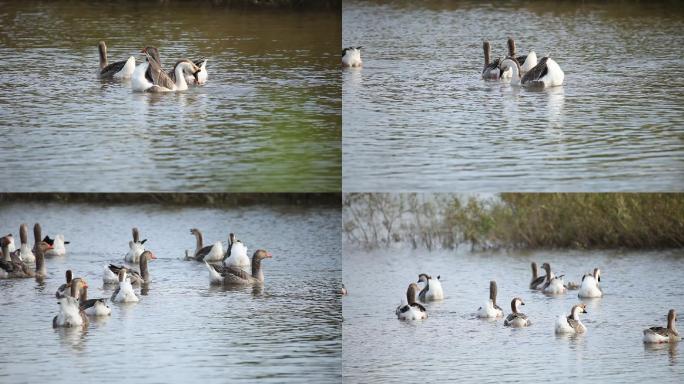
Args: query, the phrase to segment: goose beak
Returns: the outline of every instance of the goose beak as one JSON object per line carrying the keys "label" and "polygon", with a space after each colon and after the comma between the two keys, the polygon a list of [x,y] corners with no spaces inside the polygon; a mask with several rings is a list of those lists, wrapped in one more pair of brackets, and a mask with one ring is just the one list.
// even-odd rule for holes
{"label": "goose beak", "polygon": [[273,257],[271,253],[269,252],[267,252],[266,257],[268,258],[272,258]]}
{"label": "goose beak", "polygon": [[157,259],[156,255],[153,254],[155,253],[150,252],[151,258],[152,259]]}

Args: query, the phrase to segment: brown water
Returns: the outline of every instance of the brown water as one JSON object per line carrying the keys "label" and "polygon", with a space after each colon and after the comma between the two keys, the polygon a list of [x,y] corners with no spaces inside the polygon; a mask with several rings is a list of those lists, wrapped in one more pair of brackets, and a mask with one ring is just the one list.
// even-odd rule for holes
{"label": "brown water", "polygon": [[[565,2],[497,2],[495,6],[473,1],[347,1],[343,5],[343,46],[363,45],[363,68],[343,71],[343,182],[345,191],[650,191],[680,191],[684,186],[684,81],[680,73],[684,20],[684,9],[667,2]],[[532,91],[508,85],[481,81],[483,39],[491,40],[494,58],[506,54],[506,37],[515,36],[519,52],[534,49],[539,56],[550,54],[565,72],[565,85],[545,91]]]}
{"label": "brown water", "polygon": [[[0,13],[0,129],[0,163],[11,182],[0,187],[4,191],[250,191],[339,191],[341,170],[341,91],[339,66],[340,12],[242,11],[183,2],[160,5],[156,2],[48,2],[24,1],[3,3]],[[171,67],[179,57],[208,58],[208,84],[179,93],[156,95],[132,93],[129,82],[101,81],[97,76],[99,39],[107,42],[110,61],[124,60],[133,54],[141,63],[140,49],[147,45],[158,46],[165,67]]]}
{"label": "brown water", "polygon": [[[29,204],[0,205],[0,233],[16,232],[20,223],[40,220],[44,233],[53,236],[59,230],[69,242],[66,257],[47,259],[48,278],[41,285],[33,279],[0,280],[0,327],[4,334],[0,349],[0,382],[42,382],[61,383],[114,381],[141,382],[181,382],[224,383],[229,376],[230,381],[303,382],[341,382],[341,303],[337,294],[341,273],[339,210],[326,208],[255,207],[228,209],[194,207],[186,208],[153,205]],[[89,283],[89,297],[110,297],[113,288],[102,286],[103,267],[111,262],[122,263],[133,225],[139,226],[146,245],[158,258],[149,264],[152,282],[147,293],[135,304],[110,304],[112,316],[92,321],[87,329],[52,329],[52,318],[59,312],[54,292],[63,282],[65,270],[71,269]],[[265,281],[263,288],[251,287],[228,289],[210,286],[205,264],[181,260],[185,249],[195,249],[194,237],[188,233],[193,225],[203,230],[206,242],[224,241],[229,231],[235,231],[251,252],[259,248],[267,249],[275,256],[263,262]]]}
{"label": "brown water", "polygon": [[[683,344],[645,346],[642,342],[642,329],[652,326],[665,326],[667,311],[671,308],[684,313],[682,271],[684,267],[683,251],[642,252],[602,251],[555,251],[515,252],[498,254],[397,249],[369,252],[347,247],[343,253],[343,281],[350,293],[343,298],[343,375],[346,382],[382,383],[418,381],[428,377],[430,382],[497,382],[507,381],[530,382],[679,382],[684,372]],[[602,268],[601,285],[605,295],[602,299],[578,299],[576,290],[555,298],[528,289],[531,274],[530,261],[549,262],[555,271],[566,276],[566,281],[579,281],[581,275],[598,266]],[[418,274],[423,272],[441,277],[445,300],[427,304],[428,319],[414,322],[399,321],[394,310],[405,295],[408,284],[417,281]],[[491,321],[475,318],[475,311],[489,299],[489,282],[492,278],[498,282],[498,302],[506,314],[510,313],[510,300],[517,295],[527,304],[521,307],[533,323],[529,328],[511,329],[503,326],[503,320]],[[587,313],[580,318],[588,329],[585,335],[569,337],[555,336],[554,321],[560,315],[567,315],[573,304],[587,303]]]}

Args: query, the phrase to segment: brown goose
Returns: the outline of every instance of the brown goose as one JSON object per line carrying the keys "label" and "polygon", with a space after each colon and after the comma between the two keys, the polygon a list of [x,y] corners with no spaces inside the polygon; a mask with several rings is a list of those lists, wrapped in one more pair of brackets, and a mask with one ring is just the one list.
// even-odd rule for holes
{"label": "brown goose", "polygon": [[425,307],[420,304],[416,302],[416,295],[418,291],[418,286],[416,283],[412,283],[407,287],[406,298],[406,302],[401,304],[396,308],[395,313],[400,320],[420,320],[427,319],[428,316]]}
{"label": "brown goose", "polygon": [[482,78],[486,80],[497,80],[501,77],[500,63],[500,59],[498,58],[493,61],[490,61],[491,50],[491,46],[489,41],[484,41],[483,45],[484,55],[484,66],[482,72]]}
{"label": "brown goose", "polygon": [[251,274],[241,269],[233,267],[226,267],[205,262],[209,271],[210,283],[215,284],[234,285],[257,284],[263,284],[264,280],[264,276],[261,267],[261,260],[268,258],[272,258],[272,254],[266,250],[260,249],[255,251],[252,257],[251,266],[252,271]]}
{"label": "brown goose", "polygon": [[[51,249],[50,245],[44,242],[40,242],[35,253],[35,270],[32,270],[28,264],[22,261],[17,257],[13,259],[9,253],[9,241],[5,236],[0,240],[0,244],[2,247],[3,259],[0,263],[0,278],[31,278],[29,277],[44,278],[46,275],[46,269],[44,261],[44,251]],[[9,258],[9,262],[5,261]]]}
{"label": "brown goose", "polygon": [[516,297],[512,299],[511,304],[511,308],[512,312],[506,318],[504,322],[504,326],[519,327],[525,327],[531,325],[531,322],[528,318],[524,313],[519,312],[518,305],[526,305],[521,298]]}
{"label": "brown goose", "polygon": [[[225,255],[223,249],[222,243],[218,241],[212,245],[207,246],[203,246],[203,238],[202,234],[200,230],[196,228],[192,228],[189,233],[193,234],[196,238],[196,247],[195,252],[193,257],[195,261],[200,261],[217,262],[223,260]],[[229,243],[231,241],[229,238]]]}
{"label": "brown goose", "polygon": [[197,75],[200,70],[193,62],[187,59],[182,59],[176,62],[174,66],[175,80],[170,77],[163,69],[159,60],[158,52],[150,52],[150,49],[155,47],[145,47],[142,52],[147,56],[148,66],[145,75],[146,79],[153,85],[144,91],[151,92],[158,92],[179,91],[187,89],[187,83],[185,79],[185,74],[191,74],[197,82]]}
{"label": "brown goose", "polygon": [[676,326],[677,317],[674,309],[670,309],[667,318],[667,328],[659,327],[651,327],[643,331],[643,339],[644,343],[664,343],[680,341],[682,338],[678,333]]}
{"label": "brown goose", "polygon": [[134,56],[130,56],[127,60],[115,62],[110,64],[108,62],[106,45],[104,41],[99,41],[98,46],[100,61],[99,65],[100,69],[99,76],[102,78],[129,78],[133,73],[136,63]]}
{"label": "brown goose", "polygon": [[111,273],[118,276],[121,270],[125,271],[130,279],[132,285],[148,284],[151,280],[148,268],[148,261],[157,258],[150,250],[146,250],[139,256],[139,272],[131,268],[123,266],[118,266],[110,264],[108,268]]}

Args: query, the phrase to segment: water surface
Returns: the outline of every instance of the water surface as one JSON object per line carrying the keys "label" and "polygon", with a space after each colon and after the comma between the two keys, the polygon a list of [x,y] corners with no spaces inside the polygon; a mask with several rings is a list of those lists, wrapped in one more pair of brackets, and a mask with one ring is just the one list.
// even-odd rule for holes
{"label": "water surface", "polygon": [[[0,64],[4,69],[0,75],[0,139],[4,143],[0,162],[13,183],[0,188],[5,191],[269,191],[339,191],[341,180],[341,90],[339,66],[340,11],[319,12],[267,11],[241,11],[199,3],[118,2],[114,4],[83,2],[50,3],[29,1],[4,3],[0,15]],[[164,67],[170,69],[178,58],[208,58],[209,80],[205,86],[178,93],[158,95],[132,93],[129,82],[103,81],[97,78],[99,40],[107,41],[110,61],[124,60],[133,54],[141,62],[140,49],[147,45],[158,46]]]}
{"label": "water surface", "polygon": [[[673,307],[680,313],[684,312],[681,272],[684,268],[684,253],[680,251],[647,252],[595,251],[558,251],[514,252],[506,254],[414,251],[401,249],[367,252],[349,248],[343,253],[343,281],[350,293],[343,298],[343,373],[345,382],[408,382],[410,378],[423,377],[435,382],[463,381],[468,382],[540,382],[552,377],[554,382],[679,382],[684,371],[683,345],[645,346],[642,342],[642,329],[652,326],[665,326],[667,311]],[[565,275],[567,280],[579,281],[581,275],[598,266],[602,268],[601,285],[605,294],[602,299],[578,300],[576,290],[555,298],[528,289],[531,274],[529,265],[530,261],[550,262],[554,270]],[[427,304],[428,319],[414,322],[398,321],[394,312],[411,282],[415,282],[420,272],[441,276],[445,301]],[[517,295],[527,303],[522,309],[533,323],[529,328],[511,329],[503,326],[503,320],[490,321],[477,319],[474,312],[489,298],[489,282],[492,278],[498,282],[498,302],[506,314],[510,313],[510,300]],[[554,335],[554,320],[561,315],[567,315],[571,307],[578,302],[587,303],[587,313],[580,318],[588,329],[587,334],[571,337]]]}
{"label": "water surface", "polygon": [[[650,3],[615,3],[497,2],[496,6],[470,2],[349,1],[343,3],[343,46],[363,45],[364,68],[343,71],[343,182],[345,191],[626,191],[680,191],[684,186],[684,79],[679,75],[684,44],[682,8]],[[534,91],[481,80],[483,40],[491,40],[494,58],[507,54],[506,37],[515,36],[519,52],[535,50],[539,56],[550,54],[565,71],[565,86],[543,91]]]}
{"label": "water surface", "polygon": [[[67,256],[47,259],[48,278],[41,285],[32,279],[0,280],[0,327],[5,333],[0,347],[0,382],[94,382],[111,380],[141,382],[189,382],[224,383],[229,376],[230,381],[305,382],[339,382],[341,378],[341,303],[335,292],[339,288],[341,272],[339,210],[326,208],[273,208],[256,207],[235,209],[166,207],[154,205],[119,206],[36,204],[0,205],[0,231],[16,233],[19,223],[40,220],[44,232],[52,236],[59,230],[70,242]],[[102,267],[111,262],[122,262],[133,225],[138,225],[147,246],[159,257],[148,264],[153,282],[137,304],[111,304],[112,316],[91,323],[87,329],[53,329],[51,321],[59,309],[54,294],[63,281],[66,268],[88,281],[90,297],[109,297],[113,290],[102,285]],[[262,262],[266,281],[263,288],[249,287],[229,289],[209,286],[207,267],[200,263],[180,260],[186,249],[194,249],[194,237],[188,233],[193,225],[203,230],[206,242],[224,241],[229,231],[235,231],[252,253],[259,248],[267,249],[275,256]]]}

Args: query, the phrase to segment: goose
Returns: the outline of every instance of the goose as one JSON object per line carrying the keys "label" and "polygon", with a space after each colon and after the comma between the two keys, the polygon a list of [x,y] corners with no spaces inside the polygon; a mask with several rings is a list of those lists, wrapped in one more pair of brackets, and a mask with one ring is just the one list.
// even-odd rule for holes
{"label": "goose", "polygon": [[508,57],[501,61],[499,68],[504,72],[510,71],[510,78],[511,84],[518,85],[525,87],[541,87],[539,88],[558,86],[562,85],[564,78],[564,74],[559,65],[547,55],[540,60],[536,66],[532,68],[521,77],[521,67],[518,61],[514,58]]}
{"label": "goose", "polygon": [[479,308],[477,313],[477,317],[482,318],[498,318],[504,316],[503,310],[496,304],[497,288],[496,282],[492,280],[490,283],[490,298],[484,306]]}
{"label": "goose", "polygon": [[592,274],[585,274],[582,279],[581,285],[579,290],[578,297],[583,298],[598,298],[602,297],[603,293],[599,285],[600,283],[600,268],[595,268]]}
{"label": "goose", "polygon": [[108,64],[106,43],[103,41],[99,41],[98,46],[100,61],[100,69],[99,76],[102,78],[130,78],[134,71],[136,64],[135,56],[130,56],[127,60],[115,62],[110,64]]}
{"label": "goose", "polygon": [[569,334],[578,333],[582,333],[586,332],[586,328],[581,322],[579,318],[579,313],[587,313],[585,304],[577,304],[572,307],[570,315],[566,317],[562,315],[556,320],[555,327],[555,334],[571,333]]}
{"label": "goose", "polygon": [[[186,84],[201,85],[205,84],[208,78],[208,74],[206,68],[207,59],[204,58],[192,61],[199,69],[195,77],[194,75],[186,73],[185,77]],[[168,75],[175,83],[176,79],[176,75],[174,70],[172,70],[167,72]]]}
{"label": "goose", "polygon": [[208,246],[203,246],[203,238],[202,234],[200,230],[196,228],[192,228],[189,233],[193,234],[196,238],[196,249],[194,255],[194,259],[197,261],[218,262],[223,260],[224,256],[224,253],[221,241],[218,241],[212,245]]}
{"label": "goose", "polygon": [[443,300],[444,296],[439,276],[435,279],[425,273],[421,273],[419,276],[418,283],[425,283],[425,285],[419,294],[419,298],[422,302]]}
{"label": "goose", "polygon": [[112,302],[117,302],[121,303],[126,302],[138,302],[139,299],[135,293],[131,284],[130,280],[126,276],[126,269],[121,269],[118,273],[119,281],[119,285],[113,293],[111,297]]}
{"label": "goose", "polygon": [[543,286],[542,291],[547,294],[551,294],[553,295],[566,293],[568,289],[564,286],[562,276],[556,277],[551,271],[550,263],[543,263],[542,267],[546,272],[546,276],[545,283]]}
{"label": "goose", "polygon": [[245,270],[245,271],[249,270],[250,265],[250,261],[247,255],[247,249],[243,243],[239,240],[235,239],[233,234],[231,233],[229,239],[230,247],[229,245],[229,250],[226,254],[226,258],[224,262],[226,266]]}
{"label": "goose", "polygon": [[358,46],[356,47],[349,47],[342,49],[342,57],[341,62],[343,67],[362,67],[361,52],[362,46]]}
{"label": "goose", "polygon": [[147,80],[154,85],[143,90],[147,92],[166,92],[187,90],[188,86],[185,78],[185,74],[191,74],[197,82],[197,75],[200,69],[191,61],[187,59],[182,59],[176,62],[173,70],[175,74],[175,82],[162,68],[157,56],[148,52],[148,48],[144,48],[142,52],[146,55],[148,65],[145,74]]}
{"label": "goose", "polygon": [[125,261],[135,263],[139,262],[139,257],[145,250],[144,243],[148,240],[146,239],[140,240],[139,235],[139,231],[137,227],[132,227],[132,234],[133,240],[129,242],[129,249],[128,253],[124,257]]}
{"label": "goose", "polygon": [[501,75],[500,63],[500,59],[498,58],[492,62],[490,62],[491,50],[491,46],[489,41],[484,41],[483,45],[484,55],[484,66],[482,72],[482,78],[486,80],[499,80]]}
{"label": "goose", "polygon": [[[137,66],[134,71],[131,78],[131,84],[133,91],[143,92],[153,87],[154,85],[149,63],[150,59],[148,58],[145,62]],[[160,57],[157,48],[153,47],[145,47],[141,52],[148,54],[152,58],[158,62],[156,63],[161,63]]]}
{"label": "goose", "polygon": [[255,284],[263,284],[264,280],[263,272],[261,269],[261,260],[268,258],[272,258],[272,254],[265,250],[260,249],[255,251],[252,257],[251,266],[252,271],[251,274],[239,268],[229,267],[228,266],[224,267],[219,265],[211,264],[205,261],[205,264],[209,270],[210,284],[238,285]]}
{"label": "goose", "polygon": [[344,296],[347,295],[348,295],[348,291],[343,283],[342,286],[340,290],[339,291],[340,294]]}
{"label": "goose", "polygon": [[536,262],[532,262],[531,264],[532,274],[532,278],[530,284],[530,289],[535,290],[539,290],[543,289],[543,284],[546,279],[546,276],[538,276],[538,270]]}
{"label": "goose", "polygon": [[[34,277],[41,279],[47,276],[46,267],[44,261],[44,251],[51,249],[50,245],[44,242],[40,242],[35,252],[35,270],[32,270],[28,264],[20,260],[18,257],[12,258],[9,252],[9,241],[5,236],[0,240],[0,244],[2,248],[3,256],[2,261],[0,261],[0,278],[27,278]],[[5,261],[9,259],[11,261]]]}
{"label": "goose", "polygon": [[58,303],[60,307],[59,313],[53,318],[53,328],[64,327],[84,326],[88,324],[88,319],[84,312],[80,310],[78,300],[75,298],[70,296],[66,296],[59,299]]}
{"label": "goose", "polygon": [[411,283],[408,287],[406,294],[406,303],[402,299],[402,303],[397,307],[395,312],[399,320],[420,320],[427,319],[427,313],[425,307],[420,304],[416,302],[416,294],[418,290],[418,285],[415,283]]}
{"label": "goose", "polygon": [[32,250],[28,244],[28,224],[20,224],[20,243],[19,258],[24,262],[32,264],[35,263],[35,256]]}
{"label": "goose", "polygon": [[46,256],[64,256],[66,253],[66,249],[65,245],[70,243],[69,241],[65,241],[63,234],[57,234],[53,240],[48,235],[42,240],[53,246],[47,253],[46,251]]}
{"label": "goose", "polygon": [[80,291],[78,295],[79,303],[79,307],[86,315],[95,316],[107,316],[111,315],[111,309],[106,303],[106,299],[102,298],[92,299],[88,299],[88,288],[86,284]]}
{"label": "goose", "polygon": [[68,295],[68,291],[71,287],[71,284],[73,279],[72,272],[71,270],[67,270],[65,274],[66,279],[66,283],[61,285],[56,292],[56,298],[61,298],[67,295]]}
{"label": "goose", "polygon": [[512,299],[511,304],[511,308],[512,312],[506,318],[504,322],[504,326],[519,327],[524,327],[528,326],[532,324],[526,315],[518,311],[518,305],[525,305],[521,298],[516,297]]}
{"label": "goose", "polygon": [[679,335],[675,325],[677,319],[675,309],[670,309],[667,318],[668,319],[666,328],[660,327],[651,327],[643,331],[643,343],[664,343],[680,341],[682,339]]}
{"label": "goose", "polygon": [[151,282],[151,279],[148,268],[148,261],[157,258],[151,251],[146,250],[139,256],[139,272],[131,268],[123,266],[118,266],[111,264],[107,267],[106,267],[104,280],[107,284],[111,283],[111,276],[117,276],[117,282],[119,281],[118,276],[120,271],[123,270],[128,274],[128,277],[132,285],[138,286],[142,284],[147,284]]}
{"label": "goose", "polygon": [[529,71],[536,66],[538,62],[536,54],[534,51],[530,51],[528,55],[524,55],[516,56],[516,49],[514,39],[509,37],[508,40],[509,57],[515,58],[521,65],[521,73],[523,74]]}
{"label": "goose", "polygon": [[14,253],[16,251],[16,247],[13,235],[11,233],[5,236],[7,238],[9,242],[8,247],[10,253]]}

